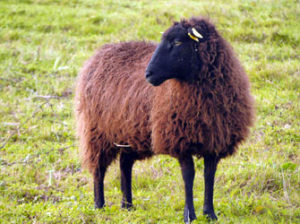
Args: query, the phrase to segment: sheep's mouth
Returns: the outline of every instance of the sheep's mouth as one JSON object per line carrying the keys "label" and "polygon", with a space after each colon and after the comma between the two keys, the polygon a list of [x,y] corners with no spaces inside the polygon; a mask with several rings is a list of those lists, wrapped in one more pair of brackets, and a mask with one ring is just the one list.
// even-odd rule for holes
{"label": "sheep's mouth", "polygon": [[166,80],[161,78],[162,77],[155,77],[155,76],[150,74],[146,74],[146,78],[147,82],[148,82],[154,86],[158,86],[164,82]]}

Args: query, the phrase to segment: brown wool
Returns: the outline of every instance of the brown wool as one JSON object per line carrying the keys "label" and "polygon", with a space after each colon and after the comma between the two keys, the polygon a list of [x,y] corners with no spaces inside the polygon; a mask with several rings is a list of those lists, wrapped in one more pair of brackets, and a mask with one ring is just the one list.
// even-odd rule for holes
{"label": "brown wool", "polygon": [[180,21],[186,27],[196,27],[201,22],[206,21],[206,33],[216,33],[210,39],[200,45],[198,51],[199,57],[203,64],[199,73],[199,77],[192,83],[171,79],[166,81],[158,87],[154,87],[146,81],[144,73],[157,44],[142,42],[130,42],[105,45],[96,52],[85,64],[79,75],[76,93],[76,111],[77,131],[80,142],[80,149],[84,164],[93,174],[99,162],[106,168],[116,157],[121,150],[129,150],[124,147],[118,147],[118,145],[130,145],[131,149],[137,153],[139,159],[150,157],[155,154],[168,154],[177,158],[184,153],[190,153],[199,157],[208,154],[214,154],[222,158],[233,154],[241,142],[246,139],[254,119],[254,102],[250,92],[250,87],[247,75],[229,44],[219,35],[214,26],[207,19],[199,18]]}

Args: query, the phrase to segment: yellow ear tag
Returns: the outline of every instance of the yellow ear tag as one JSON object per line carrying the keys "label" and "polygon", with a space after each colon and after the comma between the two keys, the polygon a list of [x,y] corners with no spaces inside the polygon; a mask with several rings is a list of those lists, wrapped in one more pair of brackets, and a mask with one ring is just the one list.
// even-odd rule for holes
{"label": "yellow ear tag", "polygon": [[199,39],[191,34],[189,33],[188,32],[189,37],[197,42],[199,42]]}

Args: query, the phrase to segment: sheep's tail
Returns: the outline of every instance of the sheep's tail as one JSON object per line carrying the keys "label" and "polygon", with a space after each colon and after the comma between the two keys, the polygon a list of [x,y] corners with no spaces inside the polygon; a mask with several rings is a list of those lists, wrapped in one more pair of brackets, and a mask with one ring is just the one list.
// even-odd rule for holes
{"label": "sheep's tail", "polygon": [[[80,155],[82,162],[82,166],[87,169],[93,174],[95,174],[96,169],[100,166],[105,168],[109,166],[116,157],[118,153],[118,147],[114,147],[110,142],[108,142],[104,134],[99,129],[97,125],[97,121],[93,120],[95,118],[95,114],[91,114],[84,102],[81,101],[77,102],[76,110],[77,130],[77,135],[79,139],[79,149]],[[79,94],[81,93],[77,92]]]}
{"label": "sheep's tail", "polygon": [[86,92],[86,88],[88,81],[88,75],[91,71],[91,61],[87,61],[87,62],[81,71],[78,77],[76,89],[75,100],[75,111],[77,132],[77,136],[79,140],[79,153],[83,167],[88,169],[93,174],[99,163],[101,151],[101,144],[98,143],[102,140],[97,132],[96,123],[95,119],[95,115],[91,113],[90,105],[88,99],[86,99],[87,95]]}
{"label": "sheep's tail", "polygon": [[93,174],[98,164],[100,154],[98,150],[91,144],[92,142],[93,136],[92,129],[90,126],[90,122],[86,113],[85,108],[85,101],[82,95],[82,86],[81,88],[82,83],[79,81],[77,86],[75,100],[75,111],[76,121],[77,133],[76,133],[79,140],[79,152],[82,164],[82,166],[86,168]]}

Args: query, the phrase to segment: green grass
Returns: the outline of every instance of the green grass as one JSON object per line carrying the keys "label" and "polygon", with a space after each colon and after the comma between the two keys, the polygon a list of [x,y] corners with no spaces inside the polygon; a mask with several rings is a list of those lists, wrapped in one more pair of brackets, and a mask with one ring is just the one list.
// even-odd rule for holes
{"label": "green grass", "polygon": [[[75,138],[73,108],[74,86],[77,74],[84,61],[92,55],[95,49],[105,43],[132,40],[159,41],[161,33],[175,20],[196,15],[210,16],[224,37],[230,41],[246,69],[252,83],[252,92],[256,98],[257,110],[257,121],[250,138],[240,149],[236,155],[221,162],[217,174],[215,192],[215,208],[221,223],[300,223],[300,207],[299,158],[300,138],[299,134],[300,118],[299,106],[300,98],[300,37],[300,5],[298,1],[257,1],[253,0],[199,1],[167,1],[57,0],[1,0],[0,5],[0,173],[0,223],[181,223],[184,204],[183,183],[177,161],[167,156],[158,156],[153,159],[136,163],[133,174],[133,190],[135,209],[129,212],[120,208],[121,194],[119,183],[120,175],[117,161],[109,168],[105,182],[105,189],[107,206],[103,211],[94,210],[91,176],[88,172],[81,169],[78,153],[78,144]],[[194,223],[205,223],[206,219],[202,216],[203,192],[203,160],[196,160],[195,205],[198,218]]]}

